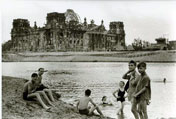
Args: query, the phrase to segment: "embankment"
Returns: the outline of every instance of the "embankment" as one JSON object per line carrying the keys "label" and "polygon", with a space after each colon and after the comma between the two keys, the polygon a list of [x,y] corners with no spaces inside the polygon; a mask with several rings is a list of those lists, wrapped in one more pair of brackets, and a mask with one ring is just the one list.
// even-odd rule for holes
{"label": "embankment", "polygon": [[2,56],[2,61],[5,62],[127,62],[131,60],[132,59],[136,61],[156,62],[176,62],[176,51],[133,51],[123,51],[119,52],[39,52],[32,52],[14,53],[3,53]]}

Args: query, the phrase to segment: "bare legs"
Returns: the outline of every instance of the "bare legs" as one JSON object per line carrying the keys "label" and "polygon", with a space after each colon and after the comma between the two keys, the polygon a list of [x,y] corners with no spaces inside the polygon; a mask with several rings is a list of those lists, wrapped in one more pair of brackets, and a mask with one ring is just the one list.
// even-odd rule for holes
{"label": "bare legs", "polygon": [[44,91],[37,91],[37,93],[38,93],[43,96],[43,97],[47,102],[49,105],[54,106],[51,102],[50,100]]}
{"label": "bare legs", "polygon": [[133,114],[135,118],[135,119],[139,119],[137,108],[137,103],[135,98],[131,99],[131,105],[132,103],[131,111]]}
{"label": "bare legs", "polygon": [[[148,119],[147,110],[147,101],[145,100],[141,100],[137,103],[136,99],[134,97],[132,100],[132,105],[131,110],[135,118],[135,119],[139,119],[140,116],[140,119]],[[137,108],[138,105],[138,110]]]}
{"label": "bare legs", "polygon": [[47,109],[51,108],[47,106],[44,102],[41,97],[42,96],[45,101],[46,99],[46,101],[49,105],[53,106],[55,106],[51,103],[55,101],[53,96],[51,90],[45,89],[47,90],[42,91],[38,91],[34,93],[30,94],[28,94],[28,98],[37,98],[37,99],[42,106],[43,108]]}
{"label": "bare legs", "polygon": [[146,100],[141,100],[139,103],[139,113],[140,119],[148,119],[147,110],[147,104]]}
{"label": "bare legs", "polygon": [[38,93],[31,93],[33,94],[28,94],[28,98],[37,98],[37,99],[44,109],[49,109],[51,107],[49,107],[45,104],[41,98],[40,94]]}
{"label": "bare legs", "polygon": [[98,113],[102,116],[103,116],[103,114],[99,108],[98,106],[95,106],[91,108],[89,112],[89,114],[91,114],[95,111],[93,110],[97,110]]}
{"label": "bare legs", "polygon": [[44,93],[45,91],[48,95],[48,96],[52,102],[55,102],[55,100],[52,94],[52,90],[46,89],[44,89]]}
{"label": "bare legs", "polygon": [[120,108],[118,109],[117,114],[117,115],[121,115],[123,113],[124,103],[125,102],[121,102],[119,101]]}

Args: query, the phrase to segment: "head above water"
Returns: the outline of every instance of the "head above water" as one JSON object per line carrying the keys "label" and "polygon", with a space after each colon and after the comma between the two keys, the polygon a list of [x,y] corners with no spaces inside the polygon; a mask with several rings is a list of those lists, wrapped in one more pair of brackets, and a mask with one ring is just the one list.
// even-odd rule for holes
{"label": "head above water", "polygon": [[90,96],[91,95],[91,91],[92,90],[89,89],[85,90],[85,94],[86,96]]}
{"label": "head above water", "polygon": [[128,67],[129,65],[129,70],[131,71],[135,70],[136,66],[136,62],[132,60],[130,61]]}

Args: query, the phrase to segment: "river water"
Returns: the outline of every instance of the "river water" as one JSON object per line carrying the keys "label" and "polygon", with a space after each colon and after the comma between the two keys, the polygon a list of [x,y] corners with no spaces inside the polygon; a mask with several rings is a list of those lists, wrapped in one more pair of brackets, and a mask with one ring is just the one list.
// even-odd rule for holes
{"label": "river water", "polygon": [[[59,89],[59,92],[62,93],[62,100],[68,103],[76,104],[77,99],[84,95],[84,90],[88,88],[92,90],[92,94],[91,96],[96,103],[101,103],[101,99],[105,94],[112,102],[114,106],[100,107],[106,116],[117,118],[116,113],[119,106],[118,105],[115,99],[112,95],[112,92],[118,88],[119,81],[124,80],[120,77],[128,70],[128,63],[114,63],[92,62],[33,62],[2,62],[2,76],[10,76],[23,78],[30,79],[30,76],[33,72],[37,72],[37,68],[43,67],[49,71],[43,75],[43,83],[55,88]],[[148,111],[149,119],[172,118],[176,117],[176,112],[175,114],[176,106],[176,80],[175,82],[176,74],[176,63],[147,63],[147,73],[151,79],[151,83],[152,95],[151,103],[148,107]],[[130,111],[130,104],[127,100],[124,110],[124,114],[126,119],[133,119],[133,115]],[[162,82],[164,77],[168,80],[165,84]]]}

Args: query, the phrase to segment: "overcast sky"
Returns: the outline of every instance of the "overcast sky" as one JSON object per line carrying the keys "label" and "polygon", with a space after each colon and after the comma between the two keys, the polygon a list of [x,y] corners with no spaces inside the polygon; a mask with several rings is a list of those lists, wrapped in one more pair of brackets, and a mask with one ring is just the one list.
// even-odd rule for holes
{"label": "overcast sky", "polygon": [[72,9],[80,16],[82,23],[85,17],[87,18],[87,22],[90,23],[90,20],[93,19],[97,25],[101,25],[101,21],[103,18],[106,29],[109,29],[109,21],[120,21],[124,22],[124,26],[126,34],[126,43],[131,44],[135,38],[139,37],[143,40],[149,41],[154,43],[156,38],[163,36],[172,40],[176,40],[176,1],[153,1],[155,2],[149,1],[104,1],[67,1],[45,0],[46,1],[39,0],[35,1],[29,0],[3,0],[1,4],[1,13],[2,26],[1,24],[2,32],[2,43],[8,40],[11,38],[10,33],[12,26],[13,19],[20,18],[28,19],[30,21],[30,25],[33,26],[35,20],[38,26],[43,26],[44,23],[46,23],[46,17],[47,13],[52,12],[60,12],[60,13],[64,12],[68,9]]}

